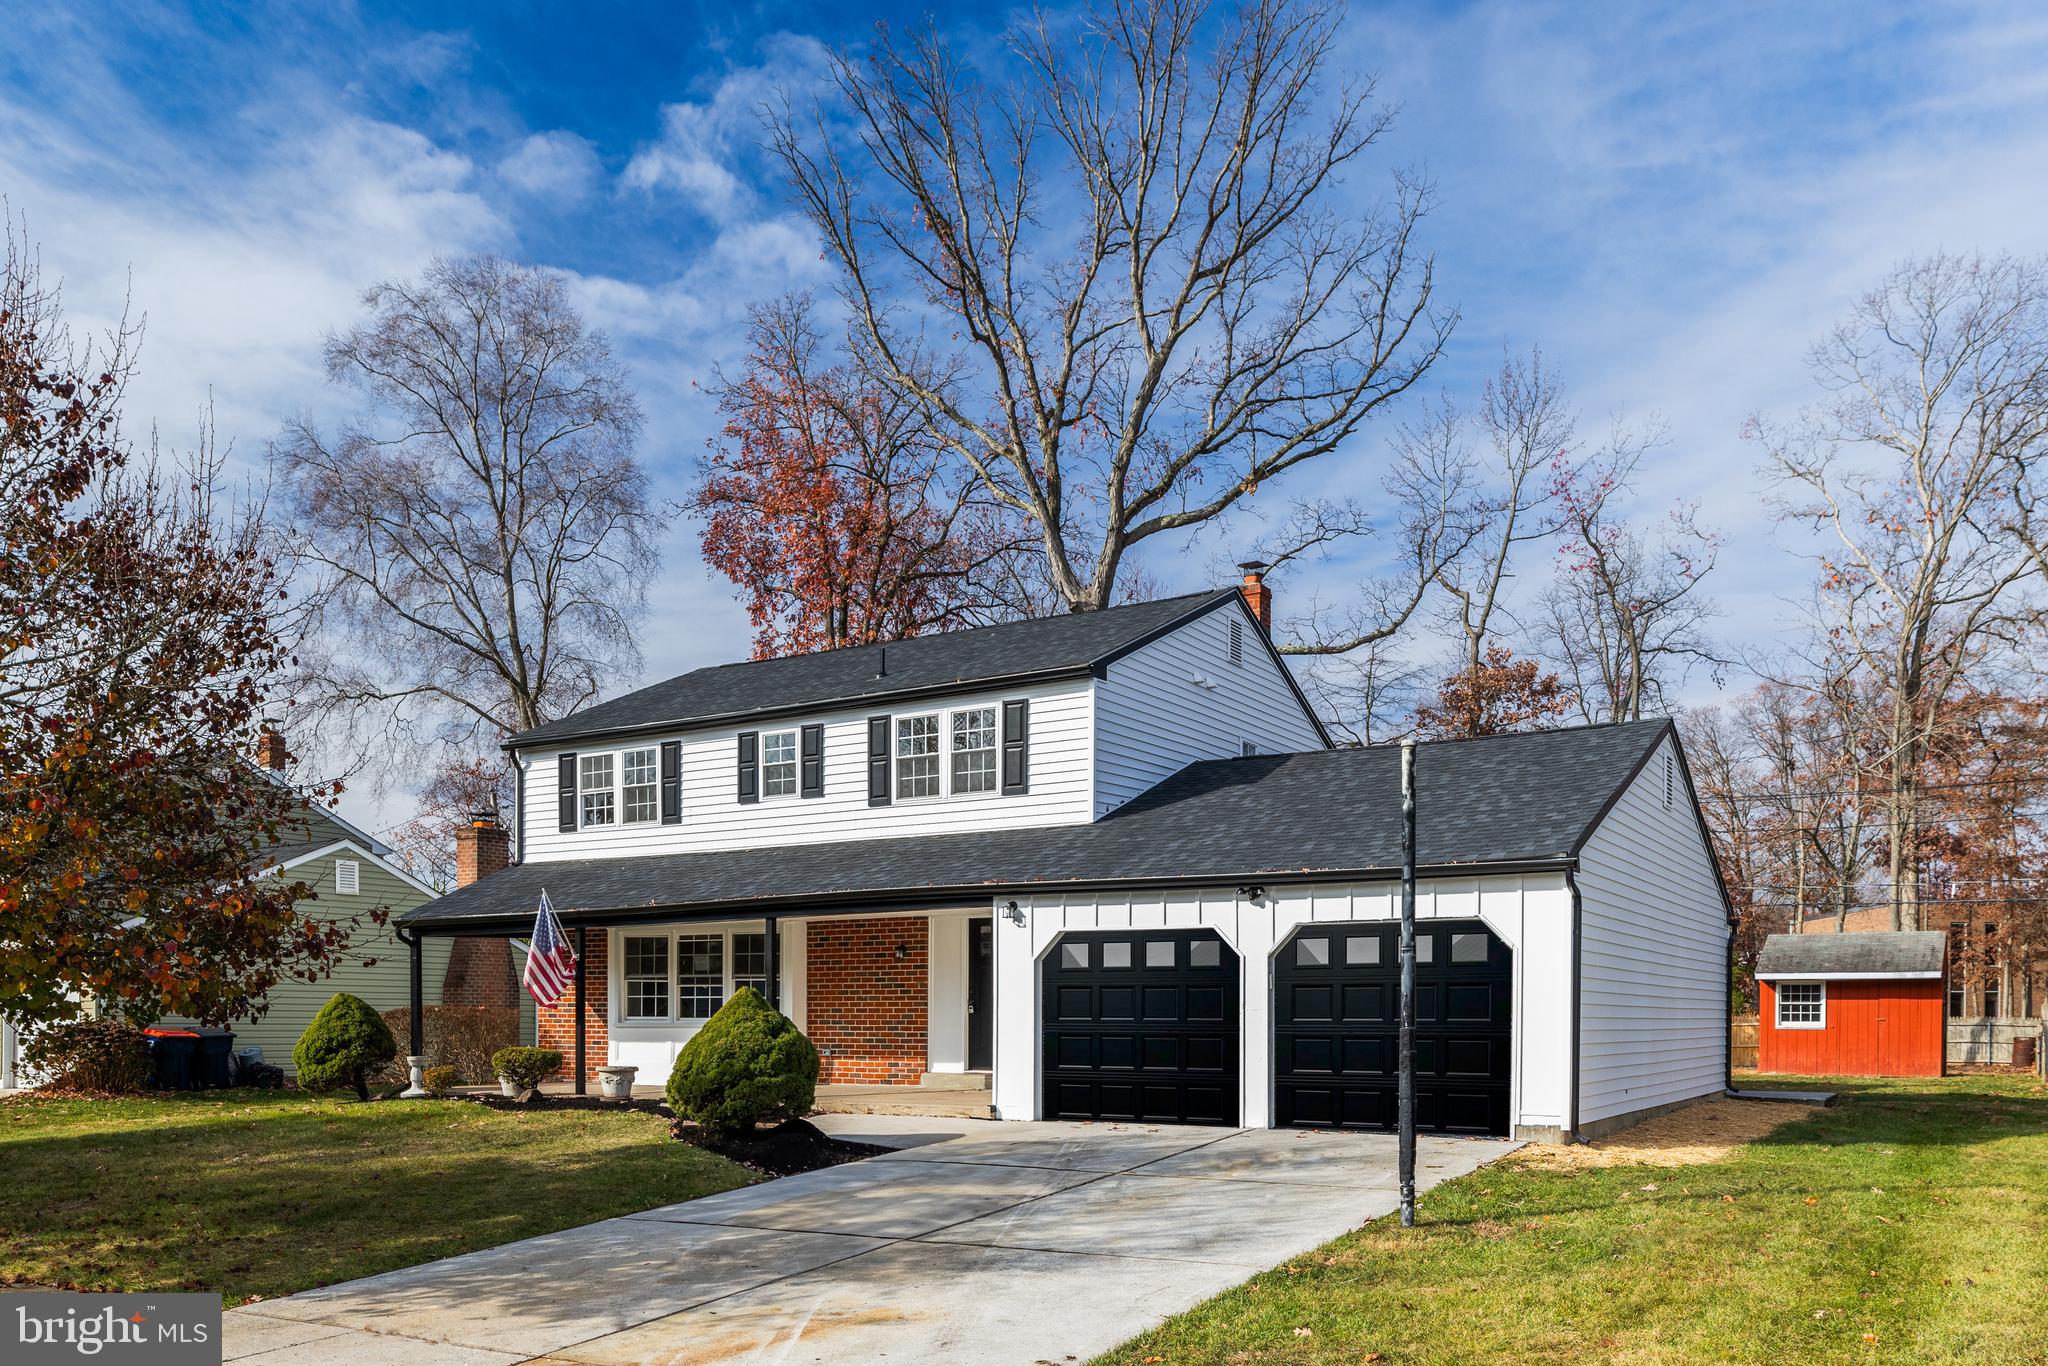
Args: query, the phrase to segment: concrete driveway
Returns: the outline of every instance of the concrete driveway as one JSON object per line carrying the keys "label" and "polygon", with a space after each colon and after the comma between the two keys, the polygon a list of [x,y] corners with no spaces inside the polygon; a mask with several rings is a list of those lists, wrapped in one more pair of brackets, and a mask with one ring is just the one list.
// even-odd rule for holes
{"label": "concrete driveway", "polygon": [[[1396,1207],[1395,1151],[1392,1136],[1072,1123],[1003,1123],[844,1115],[829,1123],[843,1137],[905,1145],[883,1156],[237,1309],[226,1315],[225,1359],[247,1363],[597,1363],[826,1362],[1036,1362],[1089,1357],[1231,1285]],[[1518,1146],[1507,1141],[1423,1139],[1418,1164],[1421,1187],[1474,1169]]]}

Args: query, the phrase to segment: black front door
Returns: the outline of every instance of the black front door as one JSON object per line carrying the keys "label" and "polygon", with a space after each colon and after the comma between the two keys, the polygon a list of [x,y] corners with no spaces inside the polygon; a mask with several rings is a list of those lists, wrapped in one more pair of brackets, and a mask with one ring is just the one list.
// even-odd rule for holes
{"label": "black front door", "polygon": [[1067,933],[1054,943],[1042,966],[1043,1112],[1049,1118],[1133,1120],[1235,1125],[1239,1119],[1239,958],[1212,930],[1178,931],[1161,929]]}
{"label": "black front door", "polygon": [[968,1069],[972,1071],[992,1071],[993,979],[993,919],[981,918],[968,921],[968,951],[969,961],[967,998],[968,1020]]}
{"label": "black front door", "polygon": [[[1280,946],[1274,966],[1275,1123],[1282,1127],[1390,1129],[1396,1126],[1399,972],[1397,923],[1307,924]],[[1418,1129],[1441,1133],[1506,1135],[1510,1130],[1512,953],[1479,921],[1430,921],[1418,923],[1415,1022],[1416,1120]]]}

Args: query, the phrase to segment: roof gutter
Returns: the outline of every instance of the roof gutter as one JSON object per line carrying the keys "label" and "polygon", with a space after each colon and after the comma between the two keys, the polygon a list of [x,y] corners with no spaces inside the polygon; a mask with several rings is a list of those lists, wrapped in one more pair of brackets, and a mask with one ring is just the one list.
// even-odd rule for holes
{"label": "roof gutter", "polygon": [[[557,919],[564,925],[732,918],[746,913],[790,913],[791,908],[811,908],[819,912],[937,909],[1009,895],[1042,895],[1082,889],[1129,891],[1177,889],[1253,881],[1268,887],[1334,882],[1398,882],[1400,868],[1375,868],[1239,872],[1228,871],[1135,878],[1080,878],[818,893],[800,893],[688,903],[659,903],[567,909],[556,906]],[[1577,861],[1564,856],[1532,860],[1430,865],[1418,869],[1419,878],[1498,876],[1542,872],[1565,872],[1568,879]],[[432,917],[430,901],[394,921],[419,930],[481,932],[483,926],[531,925],[530,912]]]}

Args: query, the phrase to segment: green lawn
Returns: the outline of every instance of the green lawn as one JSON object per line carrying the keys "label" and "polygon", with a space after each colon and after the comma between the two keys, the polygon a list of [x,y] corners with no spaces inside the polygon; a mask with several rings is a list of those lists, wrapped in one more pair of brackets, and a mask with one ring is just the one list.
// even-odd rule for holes
{"label": "green lawn", "polygon": [[1759,1083],[1843,1091],[1835,1108],[1813,1111],[1716,1163],[1683,1167],[1626,1166],[1567,1173],[1504,1162],[1438,1187],[1422,1199],[1414,1231],[1387,1217],[1191,1310],[1100,1359],[1104,1362],[1449,1362],[1481,1359],[1798,1362],[1847,1360],[2009,1362],[2048,1360],[2048,1095],[2039,1083],[2016,1077],[1971,1076],[1895,1082],[1762,1078]]}
{"label": "green lawn", "polygon": [[497,1110],[458,1101],[356,1103],[287,1092],[222,1092],[122,1101],[15,1099],[0,1104],[0,1281],[110,1290],[218,1290],[230,1305],[395,1268],[748,1184],[751,1173],[697,1147],[671,1141],[661,1117],[624,1111]]}

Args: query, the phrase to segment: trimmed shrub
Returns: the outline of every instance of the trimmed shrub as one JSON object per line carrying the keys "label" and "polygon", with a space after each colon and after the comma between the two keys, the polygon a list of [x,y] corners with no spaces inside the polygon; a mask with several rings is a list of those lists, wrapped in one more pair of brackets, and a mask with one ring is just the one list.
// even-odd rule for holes
{"label": "trimmed shrub", "polygon": [[423,1069],[422,1080],[425,1089],[434,1094],[444,1094],[450,1091],[461,1082],[461,1076],[453,1066],[439,1066]]}
{"label": "trimmed shrub", "polygon": [[385,1021],[360,997],[340,992],[321,1008],[297,1042],[293,1054],[299,1086],[310,1091],[353,1089],[361,1100],[369,1100],[368,1080],[396,1056],[398,1045]]}
{"label": "trimmed shrub", "polygon": [[533,1090],[562,1067],[562,1054],[557,1050],[534,1047],[508,1047],[495,1052],[490,1059],[492,1073],[524,1090]]}
{"label": "trimmed shrub", "polygon": [[139,1027],[122,1019],[91,1018],[50,1024],[38,1029],[25,1040],[24,1060],[29,1070],[43,1077],[48,1087],[126,1095],[146,1089],[153,1078],[153,1061],[148,1040]]}
{"label": "trimmed shrub", "polygon": [[[422,1012],[424,1054],[430,1066],[453,1066],[464,1078],[483,1079],[492,1076],[491,1058],[496,1051],[518,1044],[520,1037],[520,1012],[519,1007],[430,1005]],[[402,1006],[382,1014],[398,1046],[398,1057],[409,1051],[410,1009]],[[404,1082],[406,1074],[401,1064],[389,1074],[392,1080]]]}
{"label": "trimmed shrub", "polygon": [[713,1134],[744,1133],[758,1124],[801,1117],[813,1109],[820,1057],[811,1042],[752,987],[743,987],[682,1047],[667,1085],[667,1096],[675,1114],[692,1119]]}

